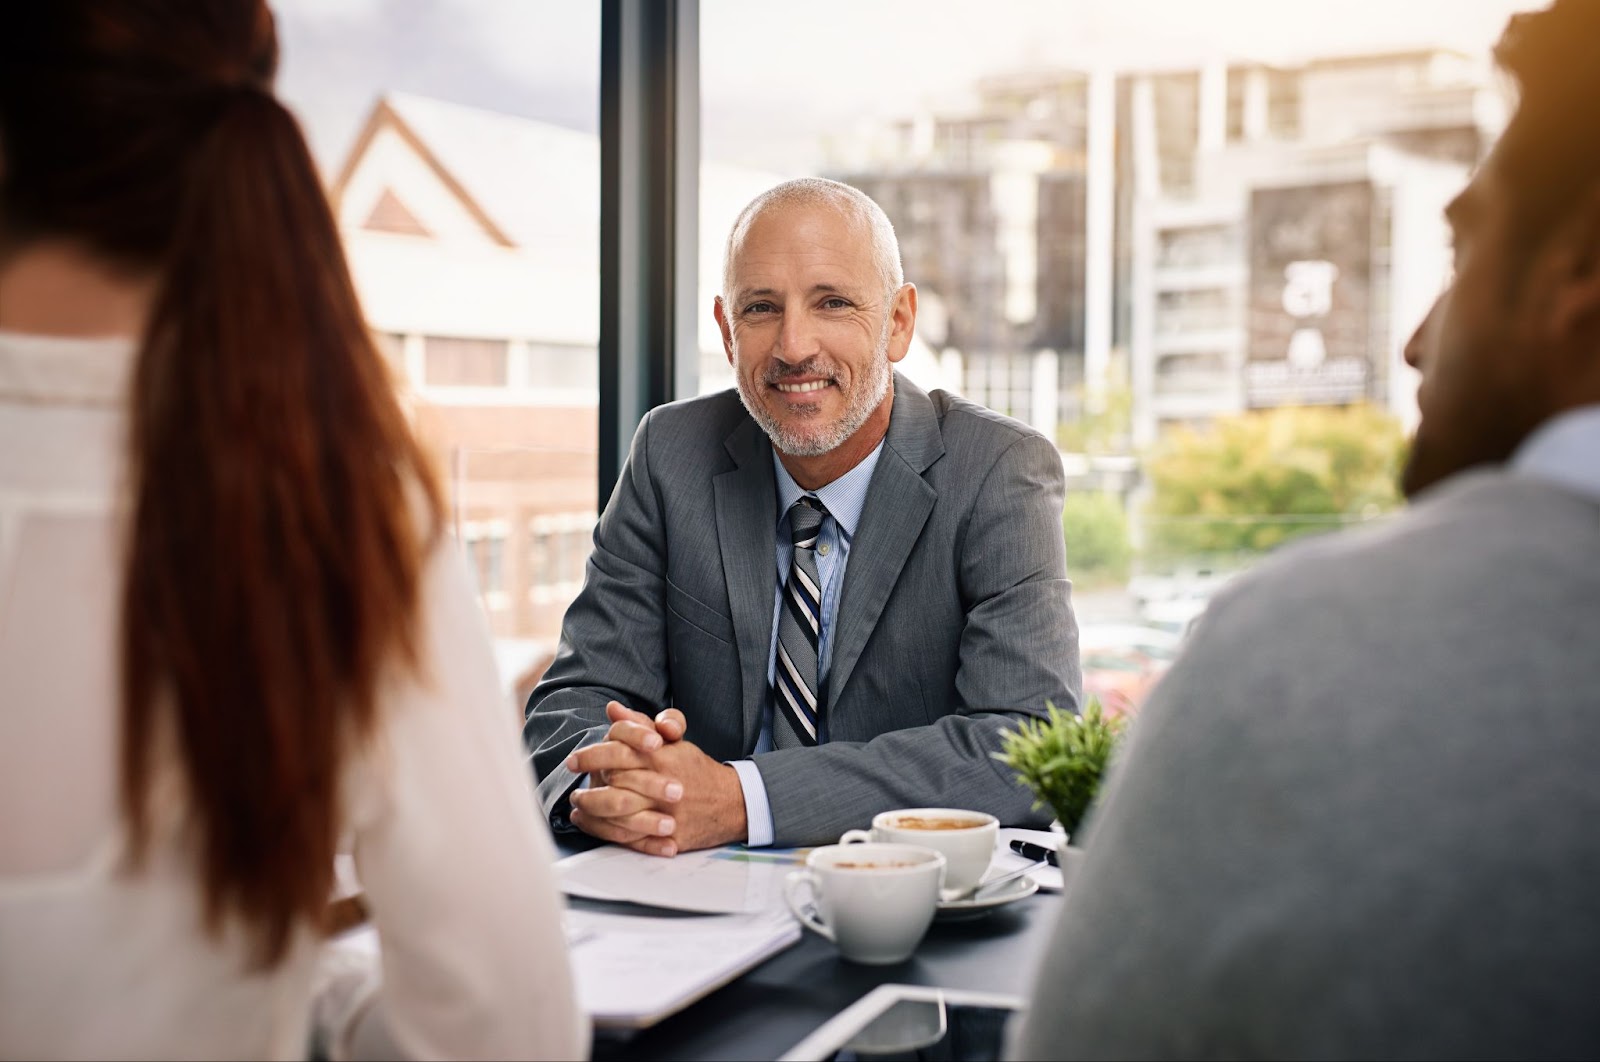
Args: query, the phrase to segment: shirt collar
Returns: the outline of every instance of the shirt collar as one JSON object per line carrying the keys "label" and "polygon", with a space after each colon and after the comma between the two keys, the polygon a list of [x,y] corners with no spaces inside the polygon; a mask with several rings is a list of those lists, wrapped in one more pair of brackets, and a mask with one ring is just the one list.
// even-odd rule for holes
{"label": "shirt collar", "polygon": [[[844,475],[812,492],[822,503],[847,536],[853,536],[863,510],[870,481],[884,445],[881,439],[877,446],[861,461]],[[777,488],[778,518],[780,522],[794,503],[807,492],[797,484],[782,463],[775,448],[772,453]]]}
{"label": "shirt collar", "polygon": [[1542,479],[1586,495],[1600,498],[1600,404],[1591,404],[1561,414],[1548,420],[1529,435],[1513,455],[1510,463],[1513,473]]}

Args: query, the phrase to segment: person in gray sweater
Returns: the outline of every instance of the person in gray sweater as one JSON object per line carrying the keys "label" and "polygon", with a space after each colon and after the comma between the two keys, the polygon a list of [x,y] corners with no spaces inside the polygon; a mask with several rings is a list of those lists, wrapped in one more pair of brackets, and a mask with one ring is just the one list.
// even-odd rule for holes
{"label": "person in gray sweater", "polygon": [[1456,277],[1406,350],[1423,375],[1420,425],[1403,483],[1414,505],[1386,526],[1288,549],[1221,594],[1142,712],[1086,828],[1085,850],[1010,1053],[1019,1058],[1351,1058],[1600,1057],[1600,469],[1600,107],[1600,2],[1559,0],[1547,11],[1513,17],[1495,55],[1522,88],[1517,113],[1489,158],[1447,212],[1456,245]]}

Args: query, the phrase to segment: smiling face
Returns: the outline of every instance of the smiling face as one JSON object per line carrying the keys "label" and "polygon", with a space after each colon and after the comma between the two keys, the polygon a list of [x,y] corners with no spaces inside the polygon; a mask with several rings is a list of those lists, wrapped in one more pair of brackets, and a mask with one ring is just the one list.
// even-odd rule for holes
{"label": "smiling face", "polygon": [[752,220],[730,258],[726,295],[716,301],[716,316],[744,406],[766,432],[796,480],[828,482],[859,462],[883,438],[892,404],[891,365],[906,356],[914,324],[916,291],[909,284],[889,293],[874,261],[870,228],[828,203],[796,203],[770,206]]}

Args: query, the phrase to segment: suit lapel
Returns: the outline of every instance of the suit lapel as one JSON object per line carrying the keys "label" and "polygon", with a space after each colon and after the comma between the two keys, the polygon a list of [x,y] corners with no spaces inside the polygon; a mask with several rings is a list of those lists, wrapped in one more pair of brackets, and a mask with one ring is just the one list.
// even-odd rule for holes
{"label": "suit lapel", "polygon": [[757,425],[747,417],[723,443],[738,467],[714,477],[713,483],[718,537],[741,670],[744,718],[744,752],[751,752],[759,735],[763,707],[767,698],[767,666],[770,650],[776,575],[776,493],[769,443]]}
{"label": "suit lapel", "polygon": [[894,406],[884,448],[870,483],[867,499],[851,549],[838,609],[837,630],[830,657],[826,702],[830,709],[838,702],[936,501],[937,493],[921,475],[944,453],[937,416],[928,395],[896,373]]}

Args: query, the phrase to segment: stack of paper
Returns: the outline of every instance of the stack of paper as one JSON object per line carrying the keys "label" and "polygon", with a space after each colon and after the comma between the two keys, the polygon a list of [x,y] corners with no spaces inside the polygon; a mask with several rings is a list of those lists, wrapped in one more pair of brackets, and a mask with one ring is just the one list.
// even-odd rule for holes
{"label": "stack of paper", "polygon": [[[631,905],[611,908],[586,903],[567,912],[568,939],[579,1000],[598,1027],[646,1027],[685,1007],[800,939],[801,930],[783,902],[782,889],[785,876],[803,863],[806,850],[751,850],[733,846],[660,859],[617,847],[600,848],[561,860],[557,866],[563,891],[572,896]],[[641,913],[635,906],[639,903],[661,910]]]}

